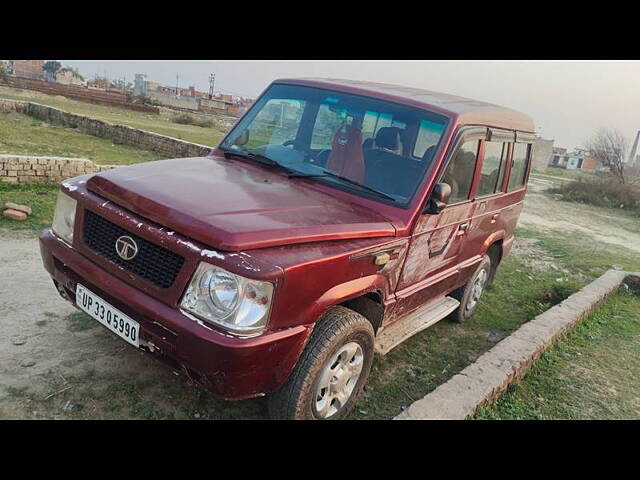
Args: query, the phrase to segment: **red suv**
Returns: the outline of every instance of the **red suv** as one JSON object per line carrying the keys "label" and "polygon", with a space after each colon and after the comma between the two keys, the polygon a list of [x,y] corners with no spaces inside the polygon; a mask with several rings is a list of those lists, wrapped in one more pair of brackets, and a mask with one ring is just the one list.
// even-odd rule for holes
{"label": "red suv", "polygon": [[527,115],[483,102],[412,88],[355,81],[299,79],[274,81],[208,157],[175,159],[132,165],[63,182],[52,226],[39,237],[43,262],[61,295],[131,344],[147,352],[209,390],[230,400],[266,395],[273,418],[304,419],[341,418],[349,412],[366,381],[376,352],[382,356],[408,337],[446,317],[461,323],[471,316],[502,258],[509,252],[525,194],[535,127]]}

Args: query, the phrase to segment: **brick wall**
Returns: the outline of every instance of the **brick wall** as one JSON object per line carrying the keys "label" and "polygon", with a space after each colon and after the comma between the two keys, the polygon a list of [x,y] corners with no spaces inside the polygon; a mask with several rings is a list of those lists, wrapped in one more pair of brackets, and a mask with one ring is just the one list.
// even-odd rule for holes
{"label": "brick wall", "polygon": [[113,168],[113,165],[98,165],[89,159],[35,156],[0,155],[0,182],[13,183],[27,183],[56,184],[66,179],[89,173],[95,173]]}
{"label": "brick wall", "polygon": [[112,124],[108,122],[70,113],[56,108],[50,107],[32,102],[28,102],[0,99],[0,112],[14,111],[33,117],[51,124],[75,128],[80,132],[114,140],[120,143],[133,145],[149,151],[156,152],[168,158],[179,158],[205,156],[209,154],[213,147],[192,143],[155,133],[145,131],[122,125]]}
{"label": "brick wall", "polygon": [[47,82],[34,79],[13,77],[9,76],[7,82],[8,85],[14,88],[18,88],[34,90],[53,95],[62,95],[66,97],[90,103],[123,108],[155,114],[159,114],[159,108],[140,104],[135,104],[127,101],[126,96],[120,91],[108,91],[96,90],[73,85],[66,85],[58,83]]}

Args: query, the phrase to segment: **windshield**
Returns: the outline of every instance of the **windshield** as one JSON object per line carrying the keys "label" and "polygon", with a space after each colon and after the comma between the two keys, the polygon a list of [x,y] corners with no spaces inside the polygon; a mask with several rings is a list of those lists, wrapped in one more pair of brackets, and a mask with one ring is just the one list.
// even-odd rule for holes
{"label": "windshield", "polygon": [[354,193],[399,205],[408,204],[430,165],[447,123],[446,117],[428,111],[366,97],[307,87],[275,84],[265,93],[220,145],[223,150],[284,168],[291,177],[308,177]]}

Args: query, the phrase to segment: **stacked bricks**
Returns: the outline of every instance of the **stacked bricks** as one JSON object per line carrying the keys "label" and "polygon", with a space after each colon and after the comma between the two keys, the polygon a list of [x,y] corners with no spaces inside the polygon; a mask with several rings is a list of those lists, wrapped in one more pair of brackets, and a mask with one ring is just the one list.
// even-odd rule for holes
{"label": "stacked bricks", "polygon": [[116,167],[112,165],[98,165],[88,159],[76,158],[48,157],[5,155],[0,155],[0,182],[13,183],[26,183],[55,184],[72,177],[106,170]]}

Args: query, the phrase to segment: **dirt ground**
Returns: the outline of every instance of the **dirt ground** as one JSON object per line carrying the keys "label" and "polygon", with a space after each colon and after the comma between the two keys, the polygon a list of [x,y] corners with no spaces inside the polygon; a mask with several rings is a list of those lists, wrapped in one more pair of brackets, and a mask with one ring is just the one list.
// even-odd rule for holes
{"label": "dirt ground", "polygon": [[[133,408],[144,408],[146,394],[166,398],[167,410],[172,412],[173,418],[199,418],[203,409],[217,409],[224,412],[223,417],[232,418],[240,412],[233,404],[210,399],[149,357],[131,347],[95,322],[78,317],[76,309],[60,298],[41,263],[37,238],[0,229],[0,322],[3,334],[0,339],[0,418],[128,418]],[[600,241],[629,248],[640,252],[640,221],[622,216],[609,216],[592,207],[559,201],[541,193],[548,180],[533,178],[519,225],[529,229],[549,231],[553,230],[569,235],[588,233]],[[242,417],[263,418],[265,413],[264,400],[242,402]],[[152,409],[134,416],[146,418],[165,417],[156,400]],[[143,378],[148,388],[142,393],[130,390],[130,378]],[[526,256],[529,246],[525,239],[512,254]],[[173,405],[189,398],[187,410],[176,413]],[[129,401],[112,400],[130,395]],[[550,259],[540,258],[540,262],[548,263]]]}
{"label": "dirt ground", "polygon": [[586,205],[552,200],[549,196],[539,194],[545,189],[550,187],[553,182],[552,177],[533,175],[530,180],[528,192],[525,203],[525,207],[519,219],[518,226],[543,231],[554,231],[564,234],[573,235],[586,234],[601,242],[625,247],[640,253],[640,223],[637,218],[606,214],[607,210]]}

